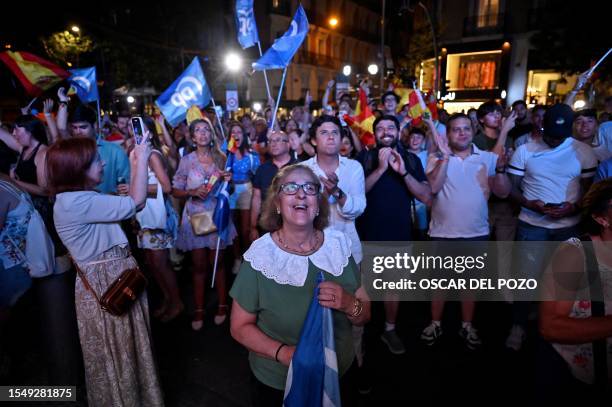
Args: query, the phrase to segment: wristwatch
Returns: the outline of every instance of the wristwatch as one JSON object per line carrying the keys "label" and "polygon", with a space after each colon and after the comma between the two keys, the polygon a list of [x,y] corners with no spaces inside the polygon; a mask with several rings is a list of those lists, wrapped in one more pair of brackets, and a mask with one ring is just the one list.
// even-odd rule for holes
{"label": "wristwatch", "polygon": [[345,195],[343,191],[338,187],[337,186],[332,194],[332,195],[337,201],[341,200]]}

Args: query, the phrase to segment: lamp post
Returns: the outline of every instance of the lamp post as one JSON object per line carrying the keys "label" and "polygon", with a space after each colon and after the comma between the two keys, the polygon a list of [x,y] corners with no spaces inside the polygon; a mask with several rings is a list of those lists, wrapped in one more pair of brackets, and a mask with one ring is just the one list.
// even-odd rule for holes
{"label": "lamp post", "polygon": [[[384,46],[385,42],[385,18],[386,0],[382,0],[382,8],[381,31],[381,48],[380,52],[382,61],[381,60],[380,79],[380,90],[381,96],[384,92],[383,90],[384,84],[384,73],[386,69],[385,52]],[[368,69],[369,71],[369,66]]]}
{"label": "lamp post", "polygon": [[421,2],[417,3],[424,11],[426,16],[429,23],[432,34],[433,47],[434,57],[434,68],[435,70],[433,95],[438,95],[439,83],[439,78],[440,74],[439,69],[439,65],[437,49],[437,44],[436,35],[432,19],[428,10],[426,6]]}

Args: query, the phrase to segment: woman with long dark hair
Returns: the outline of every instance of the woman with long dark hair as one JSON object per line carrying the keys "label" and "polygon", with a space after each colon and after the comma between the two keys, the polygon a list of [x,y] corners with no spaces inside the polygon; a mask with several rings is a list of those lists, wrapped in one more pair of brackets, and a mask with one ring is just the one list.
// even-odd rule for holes
{"label": "woman with long dark hair", "polygon": [[232,217],[239,233],[237,241],[234,241],[234,255],[235,259],[232,271],[236,275],[240,266],[242,255],[251,243],[249,238],[251,209],[251,200],[253,192],[252,179],[256,171],[260,164],[259,155],[251,150],[248,137],[242,125],[236,121],[232,121],[228,127],[230,137],[233,138],[238,147],[234,155],[233,165],[231,169],[232,175],[233,192],[230,197],[230,207],[232,211]]}

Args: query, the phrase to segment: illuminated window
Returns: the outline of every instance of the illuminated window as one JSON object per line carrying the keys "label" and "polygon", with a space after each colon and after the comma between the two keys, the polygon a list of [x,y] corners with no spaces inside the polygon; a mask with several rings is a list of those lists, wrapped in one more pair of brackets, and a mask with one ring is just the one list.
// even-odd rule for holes
{"label": "illuminated window", "polygon": [[479,28],[495,26],[498,24],[499,8],[499,0],[478,0],[477,11],[477,22],[476,26]]}
{"label": "illuminated window", "polygon": [[499,67],[501,56],[501,51],[486,51],[481,52],[458,54],[449,54],[447,58],[447,66],[446,77],[449,81],[449,90],[464,90],[493,89],[498,87],[499,77]]}

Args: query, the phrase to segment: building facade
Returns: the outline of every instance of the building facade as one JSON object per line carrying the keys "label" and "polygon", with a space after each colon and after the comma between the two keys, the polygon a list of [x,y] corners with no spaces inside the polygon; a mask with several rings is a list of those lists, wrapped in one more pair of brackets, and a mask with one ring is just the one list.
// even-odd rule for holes
{"label": "building facade", "polygon": [[[492,98],[508,105],[517,100],[526,100],[528,105],[553,103],[562,100],[575,83],[576,76],[563,77],[562,73],[546,69],[536,65],[533,48],[530,43],[531,36],[538,31],[539,22],[544,18],[547,1],[511,0],[433,0],[428,5],[436,8],[440,28],[439,45],[440,98],[449,112],[464,111]],[[435,75],[434,59],[422,61],[416,72],[423,89],[432,89]]]}

